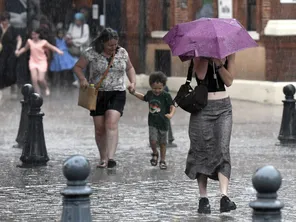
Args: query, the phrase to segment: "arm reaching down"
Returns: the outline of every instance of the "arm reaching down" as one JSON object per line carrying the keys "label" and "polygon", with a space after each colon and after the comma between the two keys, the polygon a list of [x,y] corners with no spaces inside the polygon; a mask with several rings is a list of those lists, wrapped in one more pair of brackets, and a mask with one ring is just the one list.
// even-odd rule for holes
{"label": "arm reaching down", "polygon": [[80,56],[79,60],[78,60],[73,69],[73,70],[75,74],[78,78],[80,83],[80,87],[85,88],[88,86],[88,82],[84,75],[83,71],[87,66],[89,62],[82,56]]}
{"label": "arm reaching down", "polygon": [[28,41],[27,41],[25,46],[19,50],[17,50],[15,51],[15,55],[18,57],[22,54],[29,50],[30,47]]}
{"label": "arm reaching down", "polygon": [[128,90],[131,92],[135,91],[136,83],[136,73],[134,68],[130,60],[130,58],[128,58],[127,67],[126,69],[128,80],[129,78],[130,84],[128,87]]}
{"label": "arm reaching down", "polygon": [[170,113],[165,115],[168,119],[170,119],[174,116],[175,112],[176,109],[174,105],[171,105],[170,108]]}

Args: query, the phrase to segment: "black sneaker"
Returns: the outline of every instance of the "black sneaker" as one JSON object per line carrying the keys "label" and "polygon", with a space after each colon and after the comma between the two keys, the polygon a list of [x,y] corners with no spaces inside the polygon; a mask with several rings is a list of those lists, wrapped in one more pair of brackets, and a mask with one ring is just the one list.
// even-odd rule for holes
{"label": "black sneaker", "polygon": [[199,204],[198,213],[203,214],[210,214],[211,212],[210,206],[208,198],[204,197],[199,200]]}
{"label": "black sneaker", "polygon": [[232,201],[226,196],[223,196],[220,201],[220,213],[227,212],[232,211],[230,210],[235,210],[236,208],[236,204]]}

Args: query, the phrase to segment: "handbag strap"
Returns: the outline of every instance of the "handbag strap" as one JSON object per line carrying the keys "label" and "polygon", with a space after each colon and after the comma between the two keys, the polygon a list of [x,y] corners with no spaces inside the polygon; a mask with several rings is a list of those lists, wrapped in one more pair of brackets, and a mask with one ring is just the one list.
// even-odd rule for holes
{"label": "handbag strap", "polygon": [[[189,66],[187,75],[186,84],[189,85],[190,85],[190,84],[192,80],[192,76],[194,64],[193,59],[192,59]],[[194,72],[195,80],[196,78],[197,85],[208,85],[208,81],[207,74],[204,79],[205,80],[199,80],[196,74],[196,72]]]}
{"label": "handbag strap", "polygon": [[[192,80],[192,76],[194,64],[193,59],[191,59],[190,64],[188,70],[186,82],[187,86],[188,85],[190,84]],[[200,84],[202,82],[204,81],[198,80],[196,73],[195,71],[194,74],[197,84]]]}
{"label": "handbag strap", "polygon": [[99,89],[102,83],[106,77],[109,71],[109,70],[113,63],[115,56],[116,55],[112,55],[112,58],[108,65],[107,69],[106,70],[103,75],[99,81],[96,85],[95,87],[97,91]]}

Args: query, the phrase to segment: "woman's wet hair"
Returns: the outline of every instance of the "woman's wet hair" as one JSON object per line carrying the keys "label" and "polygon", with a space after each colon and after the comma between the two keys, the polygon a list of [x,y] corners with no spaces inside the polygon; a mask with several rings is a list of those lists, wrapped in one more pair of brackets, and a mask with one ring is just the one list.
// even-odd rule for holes
{"label": "woman's wet hair", "polygon": [[0,20],[1,22],[7,20],[9,21],[10,20],[10,16],[9,12],[5,12],[7,11],[3,12],[0,14]]}
{"label": "woman's wet hair", "polygon": [[111,28],[105,28],[100,34],[91,44],[92,48],[93,46],[95,50],[97,53],[102,53],[104,49],[104,43],[108,42],[108,41],[113,39],[117,40],[119,39],[119,35],[118,35],[117,31],[116,31]]}
{"label": "woman's wet hair", "polygon": [[162,83],[164,87],[166,85],[167,79],[166,75],[164,73],[160,71],[155,71],[157,72],[152,72],[149,77],[149,82],[150,86],[155,83]]}

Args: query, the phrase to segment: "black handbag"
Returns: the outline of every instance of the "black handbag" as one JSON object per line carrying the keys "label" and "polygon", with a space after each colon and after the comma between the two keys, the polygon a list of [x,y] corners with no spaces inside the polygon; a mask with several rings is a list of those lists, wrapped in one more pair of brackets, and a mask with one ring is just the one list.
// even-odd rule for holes
{"label": "black handbag", "polygon": [[188,72],[186,82],[180,87],[175,98],[174,97],[173,103],[176,107],[180,107],[185,111],[189,112],[190,113],[196,113],[203,109],[207,104],[208,98],[207,78],[204,79],[206,80],[200,81],[198,80],[195,72],[194,71],[195,78],[197,82],[198,85],[193,89],[190,84],[192,79],[193,64],[193,60],[191,60],[190,67],[189,65]]}

